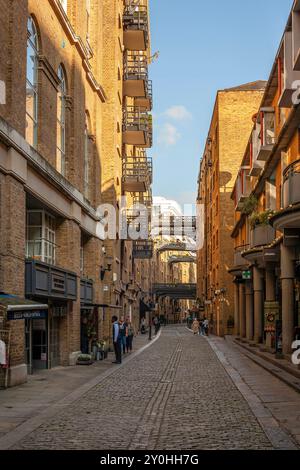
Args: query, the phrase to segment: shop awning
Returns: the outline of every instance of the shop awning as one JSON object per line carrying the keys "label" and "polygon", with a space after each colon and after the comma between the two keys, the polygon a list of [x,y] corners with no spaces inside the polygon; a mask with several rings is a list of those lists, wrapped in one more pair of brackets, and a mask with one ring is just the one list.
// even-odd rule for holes
{"label": "shop awning", "polygon": [[26,319],[39,318],[44,318],[47,316],[48,304],[43,304],[24,298],[10,294],[0,292],[0,308],[5,309],[7,313],[7,319],[10,320]]}

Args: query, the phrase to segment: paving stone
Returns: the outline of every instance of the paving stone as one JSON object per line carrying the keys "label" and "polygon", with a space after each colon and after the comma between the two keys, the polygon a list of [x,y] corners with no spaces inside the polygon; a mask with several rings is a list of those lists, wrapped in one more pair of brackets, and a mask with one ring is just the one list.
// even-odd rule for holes
{"label": "paving stone", "polygon": [[272,445],[246,400],[235,385],[207,341],[203,338],[193,336],[184,327],[167,327],[156,343],[99,383],[76,401],[48,420],[15,445],[15,449],[165,449],[272,449]]}

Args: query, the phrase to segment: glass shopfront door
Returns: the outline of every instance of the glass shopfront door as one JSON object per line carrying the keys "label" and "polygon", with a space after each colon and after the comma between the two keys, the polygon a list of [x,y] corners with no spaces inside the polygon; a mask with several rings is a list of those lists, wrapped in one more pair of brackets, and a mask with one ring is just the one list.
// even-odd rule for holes
{"label": "glass shopfront door", "polygon": [[28,374],[33,374],[35,370],[47,369],[48,344],[47,337],[47,321],[46,317],[41,319],[25,319],[25,351],[27,367]]}
{"label": "glass shopfront door", "polygon": [[32,322],[32,364],[33,370],[38,369],[47,369],[48,352],[47,329],[47,319],[33,319]]}

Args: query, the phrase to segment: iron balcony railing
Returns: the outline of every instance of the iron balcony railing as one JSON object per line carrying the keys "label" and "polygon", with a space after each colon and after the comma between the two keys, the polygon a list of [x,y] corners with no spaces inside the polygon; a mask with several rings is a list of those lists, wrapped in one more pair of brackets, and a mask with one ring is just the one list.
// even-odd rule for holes
{"label": "iron balcony railing", "polygon": [[152,240],[137,240],[133,242],[133,250],[132,254],[133,258],[138,259],[150,259],[153,257],[154,245]]}
{"label": "iron balcony railing", "polygon": [[127,157],[123,157],[122,168],[122,178],[124,182],[144,182],[148,186],[150,186],[152,179],[152,159],[147,157],[129,157],[125,156]]}
{"label": "iron balcony railing", "polygon": [[129,106],[123,109],[123,131],[143,131],[148,133],[152,127],[152,115],[150,120],[149,114],[144,108]]}
{"label": "iron balcony railing", "polygon": [[[145,83],[145,96],[138,97],[137,95],[135,98],[135,104],[136,106],[145,107],[145,109],[149,111],[152,109],[153,105],[153,93],[152,80],[147,80]],[[145,100],[149,102],[145,103]]]}
{"label": "iron balcony railing", "polygon": [[125,54],[124,59],[124,80],[141,80],[148,81],[148,61],[147,56],[143,55],[133,55]]}
{"label": "iron balcony railing", "polygon": [[127,0],[124,11],[123,21],[123,25],[124,31],[142,31],[145,33],[146,47],[148,44],[149,34],[148,13],[148,9],[146,5],[141,5],[142,1]]}
{"label": "iron balcony railing", "polygon": [[152,194],[146,193],[142,192],[144,193],[140,193],[133,196],[133,204],[135,205],[140,204],[144,206],[148,209],[152,209],[153,199]]}

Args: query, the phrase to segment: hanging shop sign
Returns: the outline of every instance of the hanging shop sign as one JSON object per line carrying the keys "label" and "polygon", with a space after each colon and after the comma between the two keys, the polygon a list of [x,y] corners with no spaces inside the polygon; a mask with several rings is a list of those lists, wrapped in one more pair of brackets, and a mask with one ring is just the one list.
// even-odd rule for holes
{"label": "hanging shop sign", "polygon": [[25,311],[8,311],[7,314],[7,319],[10,320],[15,320],[34,319],[42,319],[47,318],[47,310],[34,310],[32,311],[29,310]]}

